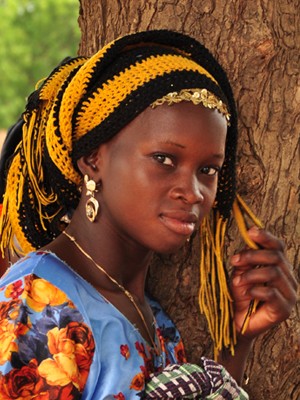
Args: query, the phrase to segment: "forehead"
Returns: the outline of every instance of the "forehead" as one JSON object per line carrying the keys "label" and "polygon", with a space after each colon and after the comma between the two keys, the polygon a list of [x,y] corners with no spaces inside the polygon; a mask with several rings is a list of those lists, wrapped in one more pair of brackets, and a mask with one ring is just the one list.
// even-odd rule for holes
{"label": "forehead", "polygon": [[178,104],[168,105],[164,104],[153,109],[149,107],[141,113],[118,133],[112,140],[112,144],[122,144],[130,146],[135,143],[136,145],[141,142],[170,141],[175,140],[183,145],[193,142],[198,145],[213,145],[220,148],[218,149],[224,152],[227,129],[227,125],[225,117],[216,110],[208,109],[201,105],[195,105],[189,102],[183,102]]}

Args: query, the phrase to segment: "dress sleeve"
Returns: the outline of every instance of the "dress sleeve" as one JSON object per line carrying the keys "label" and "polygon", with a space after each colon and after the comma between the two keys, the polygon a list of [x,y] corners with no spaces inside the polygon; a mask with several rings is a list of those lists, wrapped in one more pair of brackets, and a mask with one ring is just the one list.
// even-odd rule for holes
{"label": "dress sleeve", "polygon": [[95,349],[94,339],[90,328],[84,321],[82,316],[73,303],[67,298],[66,294],[50,282],[35,275],[29,274],[11,282],[0,289],[0,398],[4,400],[16,398],[33,398],[37,396],[40,399],[80,399],[84,390],[92,362]]}

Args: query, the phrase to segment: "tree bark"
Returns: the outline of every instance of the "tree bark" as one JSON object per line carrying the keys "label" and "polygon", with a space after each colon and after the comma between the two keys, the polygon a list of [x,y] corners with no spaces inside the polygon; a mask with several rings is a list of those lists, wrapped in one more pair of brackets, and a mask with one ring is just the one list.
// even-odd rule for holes
{"label": "tree bark", "polygon": [[[79,22],[82,32],[82,38],[79,52],[83,55],[91,55],[109,41],[125,34],[141,30],[167,28],[190,34],[205,44],[225,68],[232,84],[238,106],[240,139],[238,153],[238,191],[264,223],[266,227],[285,241],[288,256],[295,269],[295,274],[299,279],[299,210],[298,203],[299,189],[298,185],[299,161],[299,113],[300,93],[297,85],[299,66],[299,4],[297,0],[234,0],[228,1],[206,0],[81,0]],[[197,362],[202,354],[210,356],[212,348],[204,317],[199,314],[198,302],[199,254],[197,236],[191,249],[184,249],[171,257],[154,257],[149,279],[149,289],[157,297],[176,323],[183,337],[190,361]],[[247,389],[251,399],[259,400],[275,398],[281,400],[300,398],[300,347],[299,302],[288,320],[257,339],[246,370],[251,379]],[[243,245],[236,236],[236,229],[231,227],[228,237],[228,255]]]}

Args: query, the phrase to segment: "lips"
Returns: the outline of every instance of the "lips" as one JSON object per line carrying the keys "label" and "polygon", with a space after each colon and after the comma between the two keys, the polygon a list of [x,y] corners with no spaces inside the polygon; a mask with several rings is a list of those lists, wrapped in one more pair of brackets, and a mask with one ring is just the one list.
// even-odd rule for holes
{"label": "lips", "polygon": [[164,212],[160,214],[160,218],[163,224],[171,231],[180,235],[186,236],[190,236],[194,231],[199,218],[195,213],[191,212],[181,211],[170,211]]}

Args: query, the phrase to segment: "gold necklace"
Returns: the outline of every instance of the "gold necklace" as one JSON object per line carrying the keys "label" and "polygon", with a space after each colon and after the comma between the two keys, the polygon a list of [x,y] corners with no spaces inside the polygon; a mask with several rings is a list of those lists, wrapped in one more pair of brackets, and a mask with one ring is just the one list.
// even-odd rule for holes
{"label": "gold necklace", "polygon": [[148,326],[146,322],[143,314],[133,297],[131,293],[107,272],[101,265],[97,264],[94,260],[79,244],[76,240],[74,236],[72,236],[65,231],[61,232],[73,243],[75,244],[75,245],[83,255],[87,258],[112,282],[126,295],[131,302],[135,308],[144,326],[156,355],[160,355],[161,353],[160,349],[158,347],[155,343],[149,330]]}

